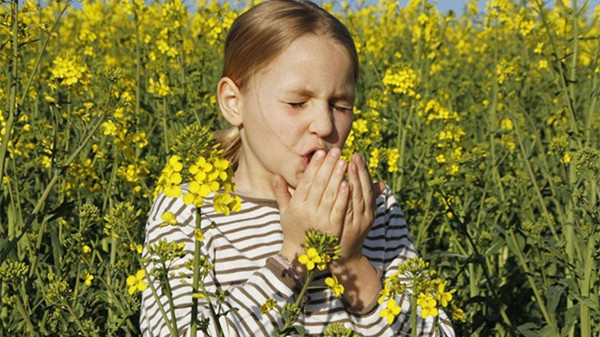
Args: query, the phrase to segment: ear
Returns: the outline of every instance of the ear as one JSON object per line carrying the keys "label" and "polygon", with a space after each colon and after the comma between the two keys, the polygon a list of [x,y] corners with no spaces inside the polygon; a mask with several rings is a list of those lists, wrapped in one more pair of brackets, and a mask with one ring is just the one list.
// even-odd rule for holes
{"label": "ear", "polygon": [[243,119],[240,111],[241,103],[241,93],[239,88],[231,78],[227,77],[223,77],[219,82],[217,88],[217,96],[221,113],[232,126],[238,126],[242,125]]}

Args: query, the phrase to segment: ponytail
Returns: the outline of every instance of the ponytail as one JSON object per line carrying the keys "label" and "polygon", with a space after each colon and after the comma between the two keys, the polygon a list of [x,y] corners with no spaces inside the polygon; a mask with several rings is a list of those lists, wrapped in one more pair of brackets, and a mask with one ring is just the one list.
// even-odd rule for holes
{"label": "ponytail", "polygon": [[230,127],[215,132],[215,139],[218,144],[219,142],[219,147],[223,152],[223,156],[228,160],[229,160],[234,170],[236,170],[238,166],[242,148],[242,142],[240,136],[239,131],[237,127]]}

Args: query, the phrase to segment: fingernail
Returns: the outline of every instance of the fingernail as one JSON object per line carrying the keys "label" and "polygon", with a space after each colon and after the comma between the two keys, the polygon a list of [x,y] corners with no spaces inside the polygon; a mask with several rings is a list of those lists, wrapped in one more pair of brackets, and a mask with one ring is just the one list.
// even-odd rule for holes
{"label": "fingernail", "polygon": [[336,169],[339,171],[344,171],[346,164],[347,163],[343,160],[339,159],[336,164]]}
{"label": "fingernail", "polygon": [[319,150],[313,155],[313,159],[321,159],[325,156],[325,152],[323,150]]}
{"label": "fingernail", "polygon": [[339,148],[332,148],[329,152],[330,155],[334,157],[337,157],[341,152]]}

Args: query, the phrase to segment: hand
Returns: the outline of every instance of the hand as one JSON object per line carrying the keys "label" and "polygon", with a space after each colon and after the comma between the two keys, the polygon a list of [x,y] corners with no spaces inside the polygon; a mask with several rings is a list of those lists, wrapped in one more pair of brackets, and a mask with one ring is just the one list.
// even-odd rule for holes
{"label": "hand", "polygon": [[292,196],[288,190],[288,183],[280,176],[275,174],[275,194],[281,214],[281,222],[284,238],[280,253],[295,264],[297,256],[304,252],[303,243],[306,232],[311,229],[332,234],[339,238],[342,234],[350,193],[350,186],[343,178],[347,168],[347,163],[340,159],[340,149],[333,148],[327,154],[323,151],[316,152],[294,191]]}
{"label": "hand", "polygon": [[375,197],[383,192],[385,186],[382,182],[373,183],[370,176],[367,166],[361,156],[355,153],[352,157],[348,167],[348,177],[351,191],[351,195],[344,220],[343,230],[340,237],[341,253],[341,257],[336,264],[342,264],[358,260],[362,257],[362,250],[364,242],[373,222],[375,214]]}

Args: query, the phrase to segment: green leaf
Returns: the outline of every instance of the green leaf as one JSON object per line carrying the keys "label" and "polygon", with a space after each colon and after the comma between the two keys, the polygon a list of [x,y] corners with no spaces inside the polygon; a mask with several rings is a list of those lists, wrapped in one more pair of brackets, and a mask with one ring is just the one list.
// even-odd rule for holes
{"label": "green leaf", "polygon": [[524,324],[517,327],[517,329],[520,333],[526,337],[539,337],[538,332],[533,330],[533,329],[537,329],[539,327],[535,324],[530,322]]}
{"label": "green leaf", "polygon": [[546,290],[544,294],[547,300],[547,309],[549,313],[550,314],[554,314],[557,306],[564,291],[564,287],[557,285],[555,285]]}
{"label": "green leaf", "polygon": [[577,304],[566,310],[564,317],[565,320],[564,325],[561,331],[561,336],[568,336],[570,333],[573,327],[578,320],[580,307],[579,308],[579,304]]}
{"label": "green leaf", "polygon": [[538,336],[543,337],[552,337],[557,336],[553,327],[549,325],[546,325],[546,326],[539,330],[538,332]]}
{"label": "green leaf", "polygon": [[57,273],[58,272],[60,272],[62,265],[62,246],[59,240],[57,233],[53,231],[53,232],[50,233],[51,237],[52,249],[54,260]]}

